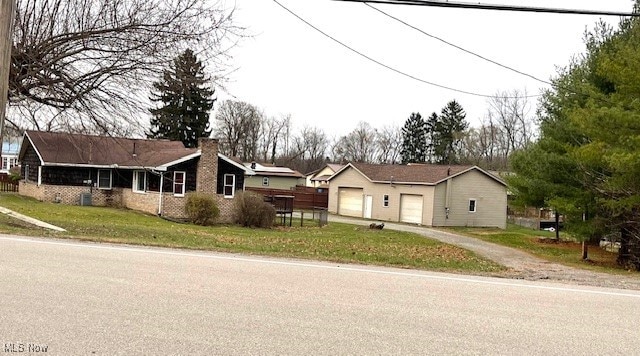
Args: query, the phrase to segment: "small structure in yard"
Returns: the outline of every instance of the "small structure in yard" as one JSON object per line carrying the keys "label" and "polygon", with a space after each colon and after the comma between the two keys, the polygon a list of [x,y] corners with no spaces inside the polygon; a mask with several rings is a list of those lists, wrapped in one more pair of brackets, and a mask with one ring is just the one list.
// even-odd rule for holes
{"label": "small structure in yard", "polygon": [[292,224],[292,219],[294,206],[293,202],[295,197],[291,195],[270,195],[264,196],[265,201],[271,203],[275,209],[277,219],[279,219],[282,226],[286,225],[287,217],[289,218],[289,226],[293,225]]}
{"label": "small structure in yard", "polygon": [[19,193],[39,200],[74,205],[94,205],[123,207],[177,219],[186,218],[185,205],[185,194],[194,191],[208,193],[216,198],[220,211],[220,221],[230,220],[236,191],[243,191],[245,175],[251,175],[251,170],[218,153],[218,141],[211,139],[200,139],[198,149],[187,148],[179,141],[119,138],[114,137],[32,131],[26,131],[19,156],[22,163]]}

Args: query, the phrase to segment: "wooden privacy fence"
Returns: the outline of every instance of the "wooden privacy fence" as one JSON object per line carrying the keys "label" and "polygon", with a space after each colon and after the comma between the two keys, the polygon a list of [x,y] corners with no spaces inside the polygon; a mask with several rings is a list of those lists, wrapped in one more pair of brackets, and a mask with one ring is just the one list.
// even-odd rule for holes
{"label": "wooden privacy fence", "polygon": [[9,176],[5,174],[1,174],[0,177],[0,192],[18,192],[18,187],[19,185],[17,181],[12,180]]}
{"label": "wooden privacy fence", "polygon": [[287,195],[294,196],[293,207],[295,209],[311,210],[321,208],[325,209],[328,208],[328,189],[324,189],[320,192],[318,192],[317,188],[300,186],[296,186],[290,190],[275,189],[259,188],[247,187],[246,190],[255,192],[261,194],[266,197]]}

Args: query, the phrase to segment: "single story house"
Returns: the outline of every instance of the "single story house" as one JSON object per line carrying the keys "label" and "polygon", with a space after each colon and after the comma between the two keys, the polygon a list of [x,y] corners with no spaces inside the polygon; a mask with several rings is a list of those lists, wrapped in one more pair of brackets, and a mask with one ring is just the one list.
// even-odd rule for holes
{"label": "single story house", "polygon": [[185,218],[185,193],[195,191],[209,193],[216,198],[220,211],[220,220],[227,221],[231,219],[234,198],[237,191],[244,190],[245,175],[252,174],[251,170],[218,153],[218,140],[202,138],[199,142],[199,149],[187,148],[179,141],[122,138],[51,132],[26,131],[18,158],[22,161],[19,193],[43,201],[75,205],[91,205],[124,207],[172,218]]}
{"label": "single story house", "polygon": [[328,188],[329,184],[329,178],[343,167],[345,165],[337,164],[332,164],[330,163],[319,169],[309,173],[306,176],[306,187],[323,188]]}
{"label": "single story house", "polygon": [[507,216],[507,194],[506,183],[501,179],[476,166],[454,166],[421,164],[399,165],[382,165],[349,163],[329,178],[331,189],[329,196],[329,212],[341,215],[384,221],[403,222],[431,226],[469,226],[506,228]]}
{"label": "single story house", "polygon": [[287,167],[277,166],[270,164],[252,162],[248,163],[244,163],[244,166],[254,174],[245,178],[245,186],[248,188],[259,188],[285,190],[290,190],[299,185],[304,185],[305,181],[305,176],[299,172],[291,169]]}

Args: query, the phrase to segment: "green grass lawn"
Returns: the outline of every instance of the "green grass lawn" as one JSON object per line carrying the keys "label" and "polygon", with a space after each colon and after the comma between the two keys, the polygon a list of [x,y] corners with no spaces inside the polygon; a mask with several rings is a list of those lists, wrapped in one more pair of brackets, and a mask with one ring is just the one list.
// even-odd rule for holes
{"label": "green grass lawn", "polygon": [[306,221],[304,227],[300,227],[300,222],[294,220],[292,227],[278,227],[271,229],[252,229],[229,225],[206,227],[172,222],[153,216],[129,210],[98,207],[71,206],[39,202],[33,199],[5,193],[0,195],[0,205],[18,212],[64,228],[68,232],[58,233],[36,228],[0,213],[0,232],[36,236],[51,236],[105,242],[254,254],[340,262],[359,263],[440,271],[485,274],[497,274],[505,270],[503,267],[460,248],[448,245],[410,233],[387,230],[377,230],[345,224],[333,223],[321,228],[313,226]]}
{"label": "green grass lawn", "polygon": [[555,232],[541,231],[534,230],[510,224],[506,230],[483,228],[469,228],[463,227],[450,229],[453,231],[494,243],[522,250],[547,260],[571,266],[612,273],[622,272],[623,268],[616,263],[617,254],[606,251],[595,245],[588,245],[588,261],[582,261],[582,244],[564,232],[560,232],[560,241],[555,241]]}

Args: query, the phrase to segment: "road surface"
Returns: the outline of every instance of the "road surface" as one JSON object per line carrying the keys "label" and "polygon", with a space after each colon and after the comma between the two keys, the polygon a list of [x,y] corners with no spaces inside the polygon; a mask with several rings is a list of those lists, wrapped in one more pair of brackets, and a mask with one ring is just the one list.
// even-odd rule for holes
{"label": "road surface", "polygon": [[344,265],[216,253],[100,244],[0,235],[0,353],[20,350],[41,351],[46,348],[48,355],[59,355],[252,354],[369,354],[414,355],[439,354],[496,355],[533,354],[558,355],[589,354],[625,355],[638,354],[637,333],[640,328],[640,292],[517,280],[509,280],[352,265]]}

